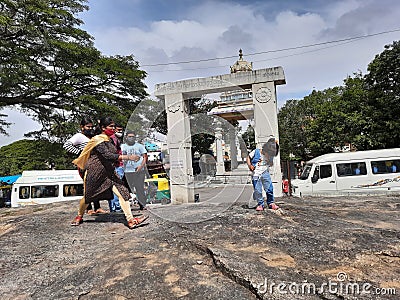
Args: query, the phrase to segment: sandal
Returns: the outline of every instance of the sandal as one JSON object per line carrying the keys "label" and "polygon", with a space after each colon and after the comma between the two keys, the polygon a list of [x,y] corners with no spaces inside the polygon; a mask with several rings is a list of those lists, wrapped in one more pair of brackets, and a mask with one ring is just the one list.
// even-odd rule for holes
{"label": "sandal", "polygon": [[107,212],[107,211],[101,208],[98,209],[94,212],[97,214],[106,214]]}
{"label": "sandal", "polygon": [[93,210],[88,210],[87,213],[89,216],[93,216],[98,215],[96,214],[98,213]]}
{"label": "sandal", "polygon": [[83,223],[83,219],[81,215],[80,217],[79,215],[75,217],[71,223],[71,226],[78,226]]}
{"label": "sandal", "polygon": [[141,217],[137,217],[129,220],[128,223],[128,228],[133,229],[137,227],[142,223],[149,217],[147,216],[143,216]]}

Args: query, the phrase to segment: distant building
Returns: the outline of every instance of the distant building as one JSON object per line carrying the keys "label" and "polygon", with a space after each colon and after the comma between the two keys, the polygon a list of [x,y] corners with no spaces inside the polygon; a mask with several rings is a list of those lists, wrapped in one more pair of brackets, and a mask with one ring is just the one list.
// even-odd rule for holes
{"label": "distant building", "polygon": [[[249,120],[254,118],[253,97],[251,89],[237,89],[237,90],[225,92],[220,95],[220,99],[217,102],[217,106],[207,113],[209,115],[217,115],[229,121],[232,120]],[[231,73],[246,72],[252,71],[252,63],[244,60],[241,48],[239,51],[239,60],[235,64],[231,66]]]}

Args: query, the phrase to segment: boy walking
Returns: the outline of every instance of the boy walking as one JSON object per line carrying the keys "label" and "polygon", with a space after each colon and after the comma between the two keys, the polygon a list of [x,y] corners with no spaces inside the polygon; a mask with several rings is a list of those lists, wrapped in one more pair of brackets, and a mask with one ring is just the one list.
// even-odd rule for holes
{"label": "boy walking", "polygon": [[257,211],[264,211],[264,199],[262,193],[263,187],[267,196],[267,208],[274,210],[278,210],[279,206],[274,203],[273,186],[270,174],[269,169],[273,164],[273,159],[277,154],[279,150],[278,144],[276,143],[275,138],[270,138],[267,142],[262,145],[262,149],[256,149],[251,152],[248,156],[246,160],[249,169],[253,172],[252,177],[252,182],[254,190],[253,195],[253,199],[257,201],[258,204],[256,208]]}

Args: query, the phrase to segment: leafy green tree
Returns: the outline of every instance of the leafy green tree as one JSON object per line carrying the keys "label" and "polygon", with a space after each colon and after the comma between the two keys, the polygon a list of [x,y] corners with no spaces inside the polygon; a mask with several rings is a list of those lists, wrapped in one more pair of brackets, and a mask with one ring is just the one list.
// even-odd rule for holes
{"label": "leafy green tree", "polygon": [[297,159],[307,160],[316,156],[335,151],[336,147],[342,147],[347,144],[351,144],[363,150],[368,142],[367,137],[364,132],[368,124],[367,118],[365,117],[363,109],[364,105],[364,100],[367,96],[362,75],[359,73],[352,77],[348,77],[344,82],[344,86],[329,88],[322,91],[314,91],[303,99],[299,100],[288,101],[281,109],[278,115],[281,145],[281,154],[283,158],[288,159],[292,154]]}
{"label": "leafy green tree", "polygon": [[250,150],[250,151],[256,148],[255,136],[255,132],[253,127],[250,125],[249,124],[245,132],[241,136],[248,150]]}
{"label": "leafy green tree", "polygon": [[368,91],[366,87],[364,78],[361,73],[355,73],[353,78],[349,76],[344,82],[344,85],[338,109],[338,113],[342,117],[337,120],[343,123],[337,125],[342,129],[338,136],[337,145],[343,146],[343,142],[347,142],[353,145],[357,150],[367,150],[371,148],[373,138],[368,133],[370,132],[371,120],[366,109],[367,107],[366,102],[368,98]]}
{"label": "leafy green tree", "polygon": [[396,41],[391,44],[384,46],[385,50],[381,53],[375,56],[374,60],[368,65],[368,73],[365,77],[366,84],[368,89],[369,95],[366,107],[366,113],[368,116],[370,125],[368,133],[369,139],[372,148],[387,148],[400,147],[400,55],[400,41]]}
{"label": "leafy green tree", "polygon": [[305,115],[305,131],[307,139],[307,143],[309,151],[309,156],[314,157],[326,153],[333,152],[335,145],[341,140],[340,136],[343,132],[340,110],[340,99],[342,88],[340,87],[335,87],[320,91],[313,91],[310,95],[305,97],[304,100],[309,113]]}
{"label": "leafy green tree", "polygon": [[74,169],[75,167],[72,163],[73,158],[67,155],[61,144],[56,143],[43,140],[30,140],[24,139],[0,148],[0,176],[4,176],[18,174],[25,170],[47,170],[53,167],[57,169]]}
{"label": "leafy green tree", "polygon": [[[85,0],[4,0],[0,5],[0,108],[13,107],[25,113],[42,124],[43,129],[37,132],[32,132],[31,136],[38,138],[48,137],[55,139],[71,134],[72,127],[68,124],[78,123],[84,114],[88,114],[96,118],[100,115],[111,115],[119,122],[126,122],[136,105],[147,95],[143,81],[147,73],[139,69],[139,65],[133,56],[117,56],[107,57],[101,54],[93,45],[93,38],[78,26],[83,22],[74,15],[88,9]],[[5,124],[0,124],[3,129]]]}
{"label": "leafy green tree", "polygon": [[298,160],[303,158],[307,156],[306,153],[307,145],[306,138],[304,130],[304,126],[305,114],[301,111],[302,107],[302,102],[299,100],[288,100],[283,107],[279,110],[278,117],[279,128],[280,150],[281,158],[287,160],[293,158]]}

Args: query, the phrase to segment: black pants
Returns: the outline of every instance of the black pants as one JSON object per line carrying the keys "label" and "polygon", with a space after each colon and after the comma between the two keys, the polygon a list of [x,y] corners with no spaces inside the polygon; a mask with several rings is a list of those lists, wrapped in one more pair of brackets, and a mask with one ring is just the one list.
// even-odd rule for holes
{"label": "black pants", "polygon": [[143,170],[136,172],[125,172],[123,181],[124,180],[125,184],[128,188],[131,193],[133,192],[132,190],[134,187],[136,194],[137,198],[141,209],[146,206],[146,197],[144,189],[145,172],[146,171]]}

